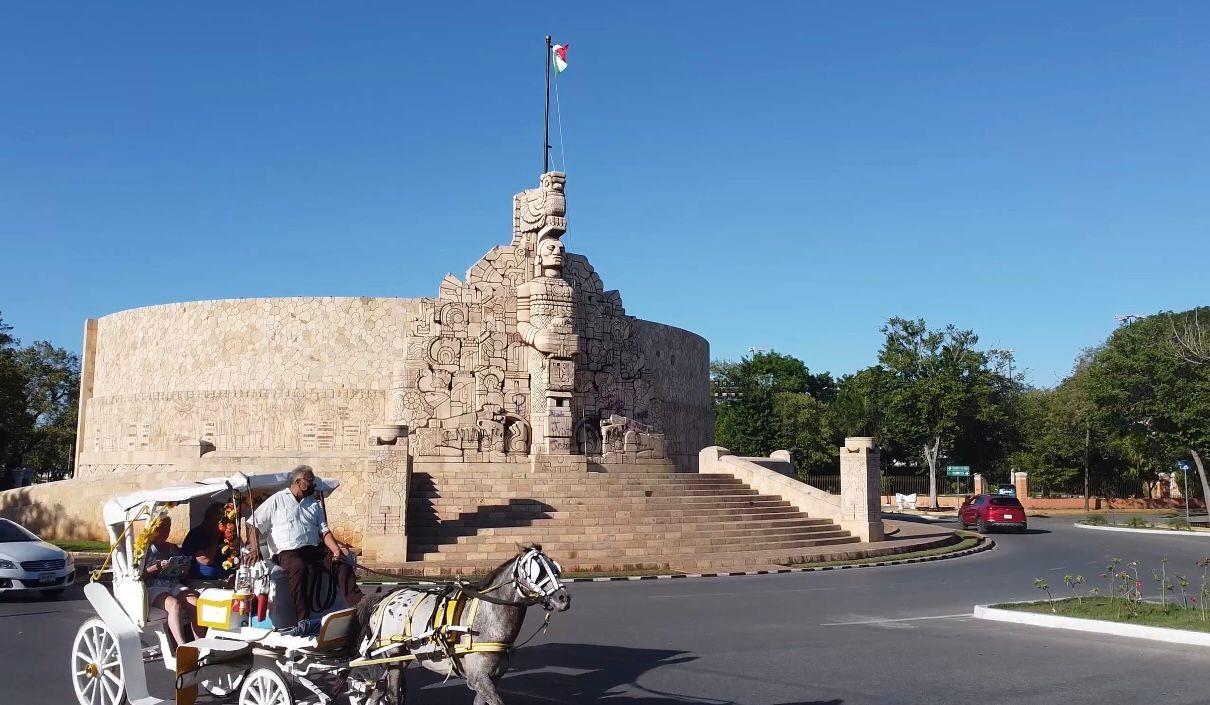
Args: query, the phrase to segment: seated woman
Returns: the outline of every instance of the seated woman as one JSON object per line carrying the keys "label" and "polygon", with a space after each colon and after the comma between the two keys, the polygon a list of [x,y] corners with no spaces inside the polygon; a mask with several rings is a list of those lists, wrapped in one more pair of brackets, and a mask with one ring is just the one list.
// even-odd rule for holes
{"label": "seated woman", "polygon": [[224,506],[221,502],[206,507],[202,521],[188,532],[181,546],[182,553],[194,557],[188,576],[190,580],[225,581],[234,572],[223,567],[224,557],[221,550],[225,536],[219,526],[222,522]]}
{"label": "seated woman", "polygon": [[180,583],[180,560],[173,560],[181,555],[180,548],[168,541],[171,528],[171,518],[163,514],[152,526],[146,553],[146,561],[142,579],[147,587],[149,605],[163,609],[167,612],[169,629],[178,646],[190,640],[184,629],[185,615],[189,613],[191,623],[199,594]]}

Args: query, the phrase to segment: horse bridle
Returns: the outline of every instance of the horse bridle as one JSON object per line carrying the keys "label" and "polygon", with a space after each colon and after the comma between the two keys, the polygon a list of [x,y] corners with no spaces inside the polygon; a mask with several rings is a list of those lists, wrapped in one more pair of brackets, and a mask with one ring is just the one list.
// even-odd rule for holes
{"label": "horse bridle", "polygon": [[[464,585],[460,587],[464,593],[491,603],[518,607],[542,604],[548,611],[552,609],[551,597],[564,587],[559,578],[561,571],[559,564],[538,550],[531,548],[514,560],[510,579],[479,591]],[[489,594],[501,588],[510,582],[516,585],[518,591],[524,599],[520,601],[505,600]]]}

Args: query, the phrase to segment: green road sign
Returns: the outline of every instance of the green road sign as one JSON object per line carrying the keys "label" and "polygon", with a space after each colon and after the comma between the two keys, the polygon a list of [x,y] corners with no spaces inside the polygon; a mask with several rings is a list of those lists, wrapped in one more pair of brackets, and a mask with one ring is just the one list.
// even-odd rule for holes
{"label": "green road sign", "polygon": [[969,466],[947,466],[946,471],[948,477],[969,477],[971,473],[971,470]]}

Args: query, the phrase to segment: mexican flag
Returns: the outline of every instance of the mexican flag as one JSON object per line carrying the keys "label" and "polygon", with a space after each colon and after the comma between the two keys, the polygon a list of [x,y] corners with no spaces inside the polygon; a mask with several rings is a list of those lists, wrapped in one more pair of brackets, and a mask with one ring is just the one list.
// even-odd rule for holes
{"label": "mexican flag", "polygon": [[552,53],[553,63],[556,71],[560,73],[566,70],[567,66],[567,54],[569,45],[560,45],[552,46]]}

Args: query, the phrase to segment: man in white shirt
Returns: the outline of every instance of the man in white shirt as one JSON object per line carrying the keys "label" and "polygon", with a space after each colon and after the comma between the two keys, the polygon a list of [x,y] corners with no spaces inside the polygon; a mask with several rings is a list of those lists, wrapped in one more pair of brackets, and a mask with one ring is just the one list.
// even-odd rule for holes
{"label": "man in white shirt", "polygon": [[259,546],[262,534],[268,534],[270,550],[274,551],[271,559],[285,570],[288,576],[291,594],[299,620],[310,617],[312,598],[307,592],[307,568],[314,572],[323,571],[333,573],[348,606],[355,606],[364,595],[357,585],[353,566],[344,560],[342,549],[329,529],[322,505],[315,497],[317,483],[312,469],[305,464],[292,469],[290,485],[266,499],[254,512],[248,527],[249,564],[261,560]]}

